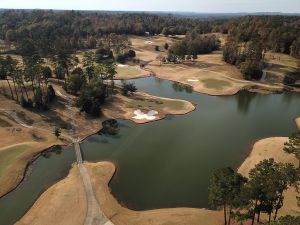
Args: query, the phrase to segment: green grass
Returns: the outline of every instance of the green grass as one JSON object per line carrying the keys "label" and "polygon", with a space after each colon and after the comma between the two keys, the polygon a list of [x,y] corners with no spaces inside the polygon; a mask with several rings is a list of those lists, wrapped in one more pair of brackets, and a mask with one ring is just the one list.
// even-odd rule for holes
{"label": "green grass", "polygon": [[154,99],[138,98],[134,98],[128,102],[127,107],[136,109],[147,110],[160,110],[164,108],[168,108],[174,110],[182,110],[184,107],[184,103],[185,102],[176,100],[158,99]]}
{"label": "green grass", "polygon": [[0,177],[2,177],[6,170],[17,161],[17,160],[24,152],[28,151],[31,147],[30,145],[23,144],[25,145],[20,145],[12,147],[2,150],[0,150]]}
{"label": "green grass", "polygon": [[127,66],[125,67],[117,67],[117,76],[124,77],[134,76],[138,76],[138,75],[142,74],[142,70],[139,69],[135,67]]}
{"label": "green grass", "polygon": [[230,82],[222,80],[213,79],[209,78],[210,79],[205,79],[201,80],[204,84],[205,87],[214,89],[219,90],[221,90],[226,87],[230,87],[231,86]]}

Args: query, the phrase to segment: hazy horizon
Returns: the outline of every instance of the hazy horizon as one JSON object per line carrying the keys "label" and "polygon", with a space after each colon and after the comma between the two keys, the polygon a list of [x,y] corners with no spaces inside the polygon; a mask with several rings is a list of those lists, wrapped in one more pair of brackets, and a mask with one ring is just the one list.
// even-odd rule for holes
{"label": "hazy horizon", "polygon": [[200,13],[276,13],[300,13],[300,0],[212,0],[208,1],[198,0],[199,1],[191,0],[173,0],[172,3],[161,2],[160,0],[154,0],[150,1],[142,0],[135,2],[131,0],[116,0],[112,1],[94,0],[63,0],[65,1],[57,0],[40,1],[38,0],[27,0],[26,2],[21,0],[4,0],[0,5],[0,9],[42,9],[65,10],[80,10],[119,11],[166,12],[177,12]]}

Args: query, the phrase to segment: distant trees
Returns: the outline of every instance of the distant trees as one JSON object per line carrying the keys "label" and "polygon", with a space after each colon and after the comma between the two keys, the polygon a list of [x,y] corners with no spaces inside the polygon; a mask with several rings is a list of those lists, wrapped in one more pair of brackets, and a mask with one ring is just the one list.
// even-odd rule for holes
{"label": "distant trees", "polygon": [[129,51],[122,53],[124,54],[118,54],[116,58],[116,61],[123,64],[130,60],[134,59],[136,56],[136,52],[133,50],[127,50]]}
{"label": "distant trees", "polygon": [[185,40],[174,43],[169,49],[168,56],[167,60],[171,62],[180,62],[184,60],[193,60],[197,59],[197,55],[202,54],[206,54],[219,49],[220,45],[220,43],[218,39],[217,39],[215,35],[203,36],[193,32],[193,36],[192,34],[188,34],[185,39]]}
{"label": "distant trees", "polygon": [[263,48],[261,43],[259,40],[251,41],[242,45],[238,43],[233,39],[229,38],[226,43],[223,49],[223,57],[224,61],[230,64],[237,66],[241,71],[245,79],[250,80],[255,79],[253,80],[257,80],[262,77],[263,61],[262,63],[263,55]]}
{"label": "distant trees", "polygon": [[263,48],[271,51],[285,53],[299,58],[299,42],[300,30],[298,26],[300,20],[299,16],[288,16],[290,17],[282,16],[244,16],[246,17],[235,18],[224,22],[221,26],[221,30],[227,30],[231,37],[232,37],[239,43],[245,43],[250,41],[259,40],[263,44]]}
{"label": "distant trees", "polygon": [[284,199],[283,193],[290,187],[299,187],[299,174],[297,169],[291,164],[276,163],[273,158],[268,160],[264,160],[257,164],[249,173],[249,179],[244,178],[239,174],[235,172],[230,168],[226,168],[218,170],[214,173],[211,179],[209,189],[209,199],[212,206],[217,208],[222,206],[224,213],[224,225],[230,225],[230,218],[238,217],[245,219],[251,218],[251,224],[253,225],[256,218],[258,223],[260,220],[260,215],[262,212],[267,213],[269,217],[268,222],[270,225],[272,218],[272,214],[274,215],[273,220],[276,220],[278,211],[283,205]]}

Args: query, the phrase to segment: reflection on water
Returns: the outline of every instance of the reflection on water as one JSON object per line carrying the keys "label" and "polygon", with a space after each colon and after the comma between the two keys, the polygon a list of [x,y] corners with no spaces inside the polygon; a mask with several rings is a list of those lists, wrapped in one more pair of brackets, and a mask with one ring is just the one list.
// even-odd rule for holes
{"label": "reflection on water", "polygon": [[256,98],[257,94],[255,93],[250,93],[246,91],[243,91],[236,95],[235,95],[237,102],[237,107],[239,112],[245,114],[248,112],[252,101]]}
{"label": "reflection on water", "polygon": [[[174,90],[174,91],[178,92],[182,92],[185,91],[187,93],[192,93],[193,91],[193,87],[188,85],[182,84],[178,82],[172,82],[172,86]],[[155,79],[158,80],[160,79]]]}
{"label": "reflection on water", "polygon": [[119,201],[134,209],[147,209],[186,206],[191,207],[207,207],[208,185],[210,174],[216,169],[221,167],[230,166],[237,168],[247,155],[250,147],[257,139],[273,136],[285,136],[296,130],[294,118],[300,115],[300,95],[296,93],[289,93],[287,98],[286,94],[262,95],[245,91],[232,96],[210,96],[194,92],[189,93],[180,85],[167,81],[158,81],[155,77],[135,80],[135,83],[139,90],[143,90],[151,94],[171,98],[184,99],[197,104],[196,110],[186,115],[178,116],[169,116],[165,119],[160,121],[142,125],[138,125],[132,122],[119,120],[120,131],[117,138],[113,136],[96,136],[99,141],[103,138],[109,142],[103,143],[93,143],[88,140],[82,144],[84,158],[91,161],[104,160],[111,160],[118,163],[118,171],[111,184],[112,191]]}

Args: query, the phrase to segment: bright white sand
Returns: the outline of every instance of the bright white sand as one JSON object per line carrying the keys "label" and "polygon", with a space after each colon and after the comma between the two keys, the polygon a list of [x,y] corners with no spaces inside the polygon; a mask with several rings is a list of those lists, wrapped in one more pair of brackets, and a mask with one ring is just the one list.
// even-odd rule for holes
{"label": "bright white sand", "polygon": [[199,80],[197,79],[189,79],[186,81],[191,82],[199,82]]}
{"label": "bright white sand", "polygon": [[145,120],[153,120],[157,117],[155,115],[159,114],[158,113],[157,111],[151,110],[146,114],[144,113],[140,110],[135,110],[134,112],[135,116],[131,118],[134,118],[132,119]]}
{"label": "bright white sand", "polygon": [[116,65],[119,67],[128,67],[128,65],[120,64]]}

